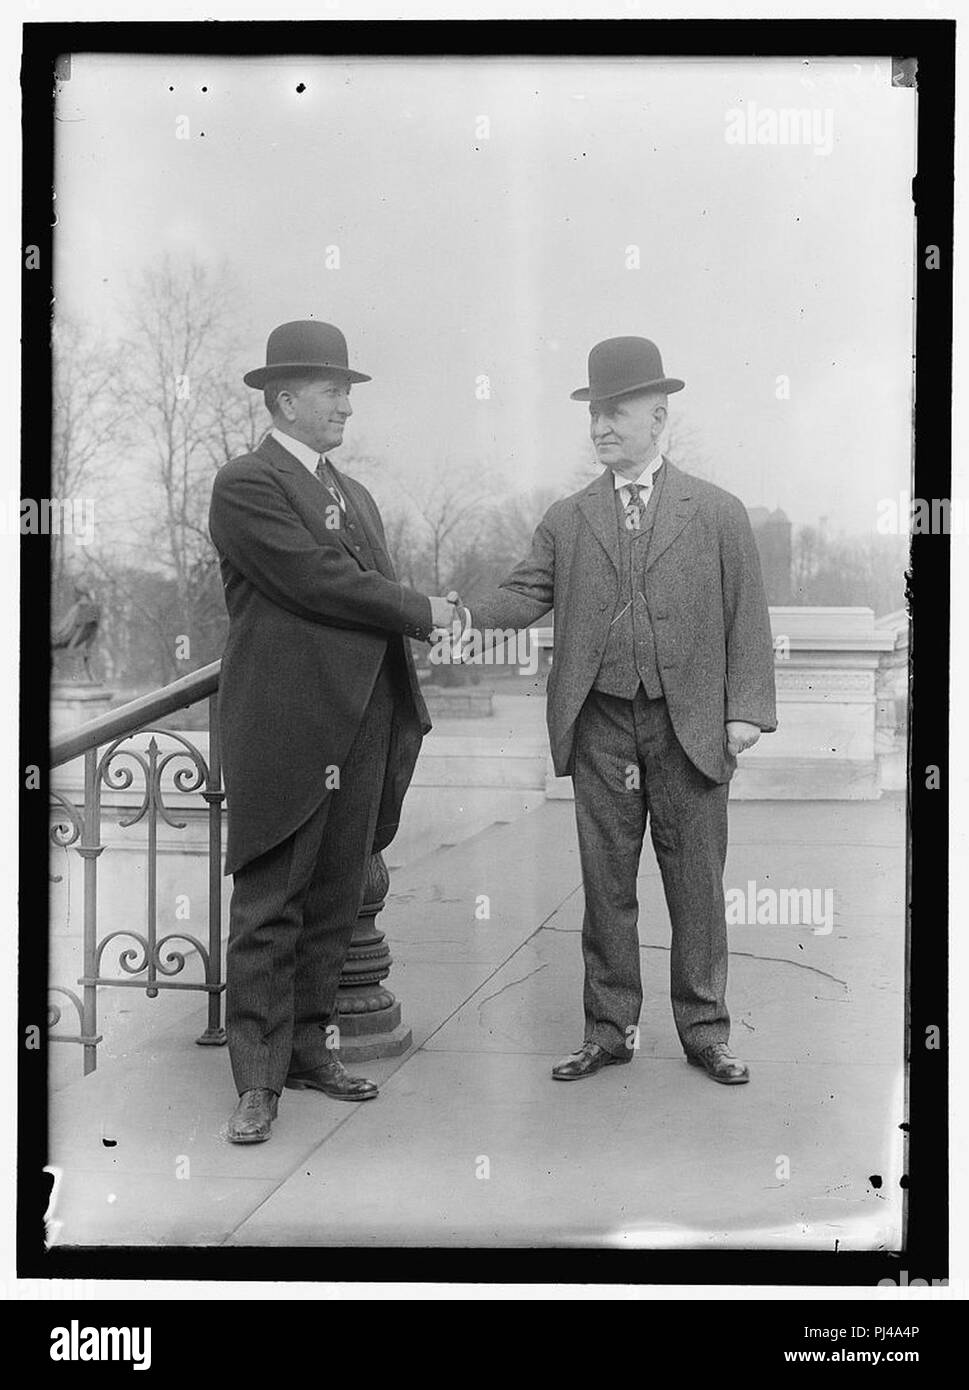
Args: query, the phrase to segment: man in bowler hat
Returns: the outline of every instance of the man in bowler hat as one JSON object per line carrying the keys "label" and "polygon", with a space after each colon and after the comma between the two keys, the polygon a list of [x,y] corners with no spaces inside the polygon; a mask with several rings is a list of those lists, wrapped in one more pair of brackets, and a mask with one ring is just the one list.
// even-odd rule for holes
{"label": "man in bowler hat", "polygon": [[465,617],[465,633],[526,627],[555,607],[555,647],[547,694],[547,717],[555,772],[572,777],[586,906],[582,931],[585,1027],[581,1047],[552,1068],[555,1080],[572,1081],[633,1058],[642,1001],[636,877],[648,820],[672,923],[671,996],[675,1025],[687,1060],[724,1085],[749,1081],[748,1067],[729,1050],[730,1021],[726,1003],[727,943],[722,880],[727,842],[727,798],[738,755],[776,726],[772,639],[758,556],[745,508],[732,494],[681,471],[659,452],[669,396],[685,383],[665,376],[658,347],[647,339],[621,336],[597,344],[589,355],[589,384],[571,395],[589,405],[591,439],[604,472],[588,487],[552,505],[535,532],[530,555]]}
{"label": "man in bowler hat", "polygon": [[338,1100],[363,1101],[377,1095],[375,1084],[347,1073],[333,1044],[337,988],[364,891],[369,858],[392,840],[424,732],[431,728],[406,637],[429,640],[434,629],[454,622],[454,606],[398,583],[388,552],[380,514],[368,490],[335,467],[328,454],[342,443],[352,385],[372,378],[349,367],[346,339],[335,326],[313,320],[282,324],[269,335],[265,365],[245,374],[245,384],[262,391],[274,425],[255,451],[226,464],[215,476],[209,530],[219,554],[229,621],[219,692],[219,718],[228,812],[226,871],[234,876],[227,962],[226,1028],[233,1076],[240,1100],[229,1122],[228,1139],[239,1144],[268,1140],[282,1088],[314,1089]]}

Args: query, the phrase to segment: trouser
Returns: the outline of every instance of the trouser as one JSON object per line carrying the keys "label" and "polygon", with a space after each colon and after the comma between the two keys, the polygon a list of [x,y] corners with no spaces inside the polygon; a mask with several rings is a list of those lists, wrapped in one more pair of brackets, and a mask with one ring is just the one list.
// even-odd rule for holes
{"label": "trouser", "polygon": [[715,784],[694,767],[676,738],[664,699],[649,699],[641,686],[633,701],[591,691],[579,714],[573,775],[578,835],[585,896],[582,945],[585,970],[584,997],[586,1036],[616,1055],[635,1045],[642,1002],[641,951],[638,928],[637,875],[647,820],[660,869],[672,926],[670,982],[673,1017],[682,1046],[687,1053],[729,1039],[730,1022],[726,1005],[727,949],[723,878],[727,841],[727,784]]}
{"label": "trouser", "polygon": [[329,789],[311,816],[287,839],[240,869],[234,876],[227,957],[226,1027],[233,1078],[239,1092],[262,1086],[280,1093],[288,1073],[309,1071],[327,1058],[327,1028],[334,1016],[339,981],[362,900],[384,782],[394,708],[394,684],[385,661],[351,748],[339,771],[339,786]]}

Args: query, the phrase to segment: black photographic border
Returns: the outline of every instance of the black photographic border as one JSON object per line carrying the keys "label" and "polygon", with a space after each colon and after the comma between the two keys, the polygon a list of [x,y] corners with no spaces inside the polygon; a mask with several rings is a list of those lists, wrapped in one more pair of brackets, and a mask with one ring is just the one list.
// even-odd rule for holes
{"label": "black photographic border", "polygon": [[[909,752],[908,1096],[909,1120],[904,1251],[899,1253],[756,1251],[339,1247],[338,1260],[326,1259],[324,1248],[44,1247],[44,1216],[52,1180],[43,1173],[47,1146],[47,1043],[31,1051],[23,1040],[47,1015],[47,861],[50,622],[49,542],[40,536],[21,541],[18,1112],[17,1274],[22,1278],[69,1279],[438,1281],[465,1283],[873,1286],[902,1272],[931,1281],[948,1277],[947,793],[948,789],[949,537],[912,537],[910,587],[913,618]],[[917,175],[912,186],[916,215],[915,463],[913,497],[949,497],[951,480],[952,297],[955,22],[947,20],[627,20],[319,22],[141,22],[25,24],[22,69],[24,157],[22,243],[39,247],[39,269],[22,268],[22,496],[49,496],[49,460],[35,451],[50,431],[54,90],[57,56],[77,52],[219,55],[407,56],[666,57],[878,56],[916,59],[918,76]],[[24,768],[40,767],[40,789],[25,788]],[[926,789],[925,768],[939,767],[941,790]],[[939,246],[940,268],[926,268],[924,247]],[[925,1047],[926,1029],[941,1029],[941,1047]]]}

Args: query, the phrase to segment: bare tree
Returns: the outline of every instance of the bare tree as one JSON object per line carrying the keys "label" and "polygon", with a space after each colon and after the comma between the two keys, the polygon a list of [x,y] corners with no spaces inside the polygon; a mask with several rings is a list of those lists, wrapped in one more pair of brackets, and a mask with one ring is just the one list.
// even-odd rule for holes
{"label": "bare tree", "polygon": [[176,264],[168,259],[144,272],[135,295],[132,336],[128,345],[127,384],[138,415],[138,435],[150,467],[152,487],[140,518],[140,533],[153,561],[173,581],[175,598],[164,679],[185,670],[174,642],[187,635],[191,662],[195,663],[194,645],[216,616],[212,600],[217,583],[217,559],[207,531],[208,504],[215,470],[230,458],[253,449],[264,430],[258,397],[242,389],[231,351],[233,284],[227,270],[213,271],[198,261]]}
{"label": "bare tree", "polygon": [[399,580],[410,587],[419,588],[421,577],[422,547],[413,515],[400,507],[392,506],[382,510],[388,549]]}
{"label": "bare tree", "polygon": [[[406,542],[410,552],[406,557],[406,568],[422,581],[418,586],[438,595],[453,586],[453,573],[462,555],[469,547],[489,495],[482,485],[480,470],[472,467],[454,468],[444,464],[414,483],[405,481],[396,473],[386,475],[383,507],[398,544]],[[392,484],[393,492],[389,494],[387,483]]]}
{"label": "bare tree", "polygon": [[261,393],[246,388],[232,389],[233,382],[223,379],[220,388],[212,392],[210,402],[211,428],[204,442],[212,466],[217,469],[224,463],[244,453],[251,452],[268,432],[271,423],[266,413]]}
{"label": "bare tree", "polygon": [[461,476],[446,475],[424,492],[420,504],[421,514],[429,535],[429,549],[430,569],[434,593],[440,593],[450,585],[450,573],[453,569],[456,553],[460,550],[462,537],[468,533],[470,524],[485,502],[487,494]]}
{"label": "bare tree", "polygon": [[795,533],[792,552],[792,586],[794,603],[821,606],[870,606],[878,616],[904,607],[906,598],[906,570],[909,559],[908,536],[828,536],[823,526],[801,526]]}
{"label": "bare tree", "polygon": [[107,679],[120,682],[123,688],[136,688],[145,683],[162,683],[170,669],[171,640],[168,628],[166,605],[159,601],[159,590],[167,583],[160,571],[151,572],[127,561],[124,555],[116,550],[106,553],[104,547],[98,547],[89,554],[89,567],[101,604],[102,622],[98,637]]}
{"label": "bare tree", "polygon": [[549,487],[542,487],[504,499],[493,513],[494,523],[491,532],[491,548],[502,561],[508,558],[514,563],[528,554],[535,530],[551,505],[562,496],[561,490]]}
{"label": "bare tree", "polygon": [[[109,464],[115,460],[129,436],[132,414],[121,380],[123,356],[119,346],[109,346],[95,338],[75,320],[59,311],[52,332],[53,389],[52,393],[51,496],[63,502],[86,501],[100,483]],[[63,534],[51,535],[51,582],[55,603],[62,598],[67,586],[68,551]]]}
{"label": "bare tree", "polygon": [[802,596],[811,594],[814,579],[818,573],[825,558],[827,547],[819,528],[814,526],[806,525],[801,527],[795,532],[792,550],[792,590],[795,596],[795,602],[810,603],[810,598]]}
{"label": "bare tree", "polygon": [[707,481],[714,481],[714,468],[705,445],[705,440],[701,430],[679,411],[673,411],[669,418],[663,452],[675,466]]}

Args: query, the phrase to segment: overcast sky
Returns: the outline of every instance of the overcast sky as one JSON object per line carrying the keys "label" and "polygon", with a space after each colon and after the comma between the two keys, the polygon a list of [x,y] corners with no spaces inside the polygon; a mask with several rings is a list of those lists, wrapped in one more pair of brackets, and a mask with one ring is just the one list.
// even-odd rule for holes
{"label": "overcast sky", "polygon": [[[349,436],[415,472],[440,461],[477,463],[502,491],[507,480],[571,491],[586,432],[586,408],[568,397],[585,380],[587,350],[607,335],[640,334],[658,342],[666,370],[688,384],[671,402],[702,435],[711,477],[752,505],[781,506],[797,524],[827,516],[832,530],[871,531],[877,500],[907,487],[910,466],[913,247],[914,91],[893,86],[885,60],[643,61],[213,59],[80,55],[57,103],[57,303],[109,334],[124,329],[128,291],[140,268],[168,253],[231,263],[239,276],[240,367],[262,363],[267,332],[280,321],[311,316],[336,322],[349,338],[351,362],[375,379],[355,390]],[[831,138],[813,145],[729,143],[730,111],[810,109]],[[476,378],[490,377],[492,399],[476,400]],[[340,269],[325,269],[326,246],[339,246]],[[639,247],[640,269],[626,268],[628,246]],[[779,376],[790,378],[790,399],[777,399]],[[182,116],[189,117],[190,140],[174,138]]]}

